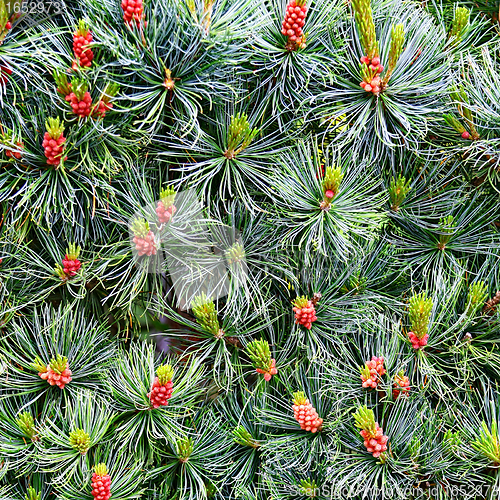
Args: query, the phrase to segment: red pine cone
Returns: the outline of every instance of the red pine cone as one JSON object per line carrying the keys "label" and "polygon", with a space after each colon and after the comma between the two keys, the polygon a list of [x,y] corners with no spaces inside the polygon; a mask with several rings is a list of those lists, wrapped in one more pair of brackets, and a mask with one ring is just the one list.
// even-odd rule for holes
{"label": "red pine cone", "polygon": [[47,164],[57,166],[60,164],[65,142],[65,137],[61,134],[59,138],[55,139],[50,136],[49,132],[45,132],[44,137],[42,144],[44,148],[44,153],[47,159]]}
{"label": "red pine cone", "polygon": [[470,138],[470,133],[468,131],[464,131],[461,135],[462,138],[467,140],[468,139]]}
{"label": "red pine cone", "polygon": [[[13,150],[6,149],[5,152],[6,156],[10,158],[12,158],[21,159],[22,153],[18,151],[17,152]],[[16,146],[17,145],[19,149],[24,149],[24,143],[22,142],[16,142]]]}
{"label": "red pine cone", "polygon": [[84,35],[79,28],[73,33],[73,50],[75,57],[75,63],[72,69],[75,69],[75,65],[83,67],[90,67],[91,66],[94,55],[91,49],[87,47],[93,40],[92,32],[88,31]]}
{"label": "red pine cone", "polygon": [[94,110],[94,115],[104,118],[107,112],[113,108],[113,104],[109,102],[105,102],[101,100],[98,104]]}
{"label": "red pine cone", "polygon": [[137,237],[139,236],[134,236],[133,241],[135,243],[135,247],[138,252],[138,256],[148,255],[146,256],[156,255],[157,252],[156,243],[154,239],[154,233],[151,231],[149,231],[145,238]]}
{"label": "red pine cone", "polygon": [[302,308],[296,306],[292,308],[295,314],[295,323],[303,325],[306,329],[311,329],[312,323],[317,320],[315,307],[311,300],[309,300],[306,306]]}
{"label": "red pine cone", "polygon": [[403,393],[404,394],[408,394],[410,390],[410,382],[408,377],[403,375],[396,375],[394,381],[393,398],[395,399],[399,396],[402,391]]}
{"label": "red pine cone", "polygon": [[287,6],[281,32],[288,37],[288,41],[294,43],[299,48],[303,42],[303,31],[302,29],[305,23],[307,8],[305,4],[301,5],[296,5],[302,3],[295,0],[291,0]]}
{"label": "red pine cone", "polygon": [[156,408],[168,405],[168,400],[171,398],[173,390],[173,384],[172,379],[162,386],[160,383],[158,377],[155,377],[151,390],[148,394],[148,398],[149,398],[153,407]]}
{"label": "red pine cone", "polygon": [[269,368],[267,371],[257,368],[256,367],[256,371],[260,374],[263,374],[264,376],[265,381],[268,382],[270,381],[272,376],[277,374],[276,363],[275,359],[273,358],[272,357]]}
{"label": "red pine cone", "polygon": [[143,0],[122,0],[121,6],[123,10],[124,14],[123,18],[127,24],[131,25],[134,20],[139,29],[142,20],[144,20],[143,4]]}
{"label": "red pine cone", "polygon": [[69,368],[69,364],[67,362],[65,370],[63,370],[61,374],[56,373],[48,364],[47,367],[47,371],[43,372],[39,372],[39,376],[44,380],[46,380],[52,386],[57,385],[60,389],[64,389],[65,385],[72,381],[72,376],[71,378],[72,373]]}
{"label": "red pine cone", "polygon": [[82,100],[79,100],[77,96],[72,92],[65,97],[65,100],[69,102],[72,108],[74,114],[81,117],[86,117],[90,115],[91,111],[92,101],[90,93],[87,91],[84,95]]}
{"label": "red pine cone", "polygon": [[363,374],[361,375],[362,383],[363,388],[376,388],[380,379],[386,372],[384,365],[384,358],[380,357],[372,356],[371,360],[366,362],[366,366],[371,374],[369,378]]}
{"label": "red pine cone", "polygon": [[367,56],[363,56],[360,60],[362,64],[365,64],[369,69],[371,73],[371,77],[368,77],[368,81],[364,81],[359,84],[366,92],[370,92],[377,96],[381,92],[381,79],[379,75],[385,69],[380,63],[380,57],[375,57],[370,60]]}
{"label": "red pine cone", "polygon": [[111,496],[110,488],[111,484],[111,479],[109,474],[99,475],[93,472],[92,479],[92,495],[95,500],[108,500]]}
{"label": "red pine cone", "polygon": [[319,417],[314,407],[313,407],[308,399],[306,399],[304,404],[299,405],[295,404],[293,406],[294,416],[297,421],[302,429],[314,433],[322,429],[323,419]]}
{"label": "red pine cone", "polygon": [[168,223],[173,215],[174,215],[177,209],[174,205],[172,205],[167,208],[165,206],[163,202],[162,201],[158,201],[156,212],[160,223]]}
{"label": "red pine cone", "polygon": [[71,277],[75,276],[78,271],[80,270],[81,266],[81,262],[77,259],[70,259],[66,253],[64,260],[63,258],[62,263],[64,273],[70,277]]}
{"label": "red pine cone", "polygon": [[426,346],[428,341],[429,336],[430,335],[426,334],[422,338],[418,338],[415,334],[416,333],[409,331],[408,336],[411,342],[414,349],[417,350],[421,349]]}
{"label": "red pine cone", "polygon": [[371,433],[366,430],[361,430],[360,433],[364,440],[364,445],[368,452],[372,453],[373,457],[378,458],[381,454],[387,450],[388,436],[383,435],[383,431],[376,422],[376,429],[375,433]]}
{"label": "red pine cone", "polygon": [[[380,93],[381,87],[380,89],[381,81],[381,80],[379,76],[375,76],[369,83],[365,82],[364,81],[360,83],[360,85],[366,92],[370,92],[374,94],[374,95],[378,95]],[[383,66],[379,66],[380,69]]]}

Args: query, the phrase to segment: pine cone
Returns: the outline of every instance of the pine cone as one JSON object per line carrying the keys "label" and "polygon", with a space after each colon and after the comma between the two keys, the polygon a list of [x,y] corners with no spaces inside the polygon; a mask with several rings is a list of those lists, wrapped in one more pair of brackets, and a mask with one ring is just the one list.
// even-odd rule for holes
{"label": "pine cone", "polygon": [[301,429],[315,433],[322,430],[323,419],[319,417],[315,409],[306,397],[304,392],[300,391],[295,393],[294,394],[293,405],[294,417],[300,425]]}
{"label": "pine cone", "polygon": [[386,372],[384,365],[384,357],[377,357],[373,356],[371,360],[366,362],[364,367],[360,367],[362,384],[363,388],[370,388],[375,389],[377,386],[381,378]]}
{"label": "pine cone", "polygon": [[109,475],[105,464],[101,463],[95,467],[95,471],[92,476],[92,495],[95,500],[108,500],[111,496],[110,488],[111,484],[111,479]]}
{"label": "pine cone", "polygon": [[[123,18],[126,23],[131,27],[134,21],[135,21],[137,28],[140,28],[142,22],[145,18],[143,10],[143,0],[122,0],[121,6],[123,10],[124,14]],[[145,27],[147,22],[144,22]]]}
{"label": "pine cone", "polygon": [[92,34],[83,20],[80,20],[77,30],[73,33],[73,50],[75,58],[73,69],[77,69],[78,66],[85,67],[89,67],[91,66],[94,55],[92,51],[88,46],[93,40]]}
{"label": "pine cone", "polygon": [[[12,158],[21,159],[22,155],[23,154],[19,151],[16,151],[8,149],[6,149],[5,152],[6,156],[10,158]],[[16,146],[21,150],[24,149],[24,143],[22,142],[16,142]]]}
{"label": "pine cone", "polygon": [[295,314],[295,323],[303,325],[306,329],[311,329],[312,325],[317,319],[316,314],[315,305],[313,301],[309,300],[304,296],[296,298],[293,304],[294,304],[293,311]]}
{"label": "pine cone", "polygon": [[39,375],[42,379],[47,381],[51,386],[57,385],[60,389],[64,389],[65,385],[72,381],[72,373],[69,368],[69,364],[66,357],[62,357],[61,355],[57,354],[56,358],[53,358],[47,366],[46,365],[45,371],[39,371]]}
{"label": "pine cone", "polygon": [[87,90],[80,99],[73,91],[65,97],[65,100],[69,102],[74,114],[81,117],[86,117],[91,114],[92,100],[90,93]]}
{"label": "pine cone", "polygon": [[148,398],[150,399],[152,407],[157,408],[161,406],[168,406],[168,400],[172,397],[173,388],[173,384],[172,380],[173,376],[173,370],[170,365],[163,365],[157,369],[157,375],[154,380],[151,390],[148,394]]}
{"label": "pine cone", "polygon": [[410,382],[408,377],[404,375],[403,370],[395,376],[394,381],[393,398],[395,399],[399,396],[401,392],[404,394],[408,394],[410,390]]}
{"label": "pine cone", "polygon": [[47,133],[45,132],[42,144],[48,165],[59,166],[61,162],[64,148],[64,144],[66,140],[63,134],[64,128],[57,117],[57,119],[49,118],[46,124]]}
{"label": "pine cone", "polygon": [[373,410],[369,409],[365,406],[358,407],[358,409],[354,414],[355,426],[362,430],[359,431],[364,440],[364,445],[368,451],[376,458],[381,458],[381,461],[385,461],[385,455],[384,453],[387,449],[388,437],[383,434],[383,430],[375,420]]}
{"label": "pine cone", "polygon": [[305,39],[303,29],[307,12],[307,8],[305,5],[305,0],[291,0],[287,6],[281,32],[288,37],[288,42],[286,46],[287,50],[294,51],[305,46]]}

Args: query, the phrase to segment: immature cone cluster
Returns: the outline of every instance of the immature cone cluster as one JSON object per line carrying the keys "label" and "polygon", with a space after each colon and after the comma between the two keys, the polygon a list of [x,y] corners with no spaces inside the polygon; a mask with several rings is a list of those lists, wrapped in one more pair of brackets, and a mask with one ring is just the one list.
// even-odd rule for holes
{"label": "immature cone cluster", "polygon": [[479,281],[470,285],[469,288],[467,297],[465,313],[469,317],[473,316],[484,303],[486,299],[487,295],[487,289],[485,281]]}
{"label": "immature cone cluster", "polygon": [[271,357],[269,345],[268,341],[261,339],[263,340],[255,340],[249,343],[246,348],[250,359],[252,362],[257,372],[264,375],[264,379],[268,382],[271,380],[272,376],[277,374],[276,363],[275,359]]}
{"label": "immature cone cluster", "polygon": [[396,399],[401,394],[399,393],[408,394],[410,390],[410,382],[408,377],[404,375],[404,371],[400,371],[394,378],[393,398]]}
{"label": "immature cone cluster", "polygon": [[77,69],[79,67],[89,67],[91,66],[94,55],[92,51],[88,46],[93,40],[92,34],[84,21],[80,20],[77,28],[73,35],[73,50],[75,58],[73,65],[73,69]]}
{"label": "immature cone cluster", "polygon": [[456,7],[455,13],[450,34],[450,38],[455,38],[456,42],[460,41],[467,25],[468,25],[469,21],[470,14],[470,10],[464,7]]}
{"label": "immature cone cluster", "polygon": [[65,257],[62,261],[62,266],[58,264],[56,267],[56,271],[59,276],[62,280],[66,280],[76,275],[81,267],[81,263],[78,259],[81,249],[78,245],[78,248],[74,243],[70,243],[66,251]]}
{"label": "immature cone cluster", "polygon": [[378,55],[371,59],[366,56],[361,57],[360,60],[363,65],[362,67],[363,81],[359,84],[366,92],[370,92],[376,95],[380,94],[382,81],[379,75],[383,72],[384,67],[380,63],[380,59]]}
{"label": "immature cone cluster", "polygon": [[172,397],[173,388],[173,384],[172,380],[174,372],[170,365],[162,365],[157,370],[157,375],[154,380],[150,391],[148,394],[152,407],[157,408],[161,406],[168,406],[168,400]]}
{"label": "immature cone cluster", "polygon": [[224,335],[224,331],[220,328],[214,302],[205,295],[203,292],[202,294],[194,298],[191,305],[193,313],[202,328],[211,333],[218,339],[221,339]]}
{"label": "immature cone cluster", "polygon": [[176,445],[176,450],[178,458],[181,463],[186,463],[191,455],[194,449],[194,444],[192,438],[182,438],[177,440]]}
{"label": "immature cone cluster", "polygon": [[81,79],[73,79],[71,83],[72,90],[69,94],[65,96],[65,99],[70,105],[74,114],[80,117],[88,117],[92,111],[92,99],[89,91],[88,90],[88,83]]}
{"label": "immature cone cluster", "polygon": [[453,233],[456,226],[456,222],[453,216],[449,214],[449,216],[442,218],[439,223],[439,240],[437,246],[439,250],[444,250],[451,239]]}
{"label": "immature cone cluster", "polygon": [[380,63],[377,41],[370,0],[352,0],[351,4],[354,11],[355,19],[362,46],[366,55],[361,57],[363,80],[360,85],[368,92],[378,93],[380,90],[380,78],[378,75],[384,70]]}
{"label": "immature cone cluster", "polygon": [[174,189],[170,186],[160,192],[160,201],[158,201],[156,211],[157,216],[160,223],[168,223],[171,219],[177,210],[174,204],[176,193]]}
{"label": "immature cone cluster", "polygon": [[385,452],[387,448],[388,437],[383,434],[383,430],[375,420],[373,410],[369,409],[365,406],[361,406],[354,414],[355,424],[360,429],[360,434],[364,440],[364,445],[369,453],[371,453],[375,458],[379,458],[383,461],[385,461]]}
{"label": "immature cone cluster", "polygon": [[260,443],[255,439],[254,440],[253,436],[241,425],[237,427],[232,431],[234,441],[239,444],[243,446],[247,446],[255,449],[260,447]]}
{"label": "immature cone cluster", "polygon": [[336,195],[337,195],[344,175],[341,170],[340,166],[335,167],[327,167],[325,175],[323,179],[322,184],[323,193],[324,197],[320,204],[320,208],[326,211],[330,210],[332,201]]}
{"label": "immature cone cluster", "polygon": [[314,433],[322,429],[323,419],[319,417],[315,409],[302,391],[299,391],[293,394],[293,406],[294,416],[302,429]]}
{"label": "immature cone cluster", "polygon": [[35,422],[33,416],[27,411],[25,411],[19,415],[19,416],[16,420],[17,425],[22,432],[33,441],[38,440],[36,427],[35,426]]}
{"label": "immature cone cluster", "polygon": [[411,181],[407,179],[399,173],[397,180],[395,177],[391,178],[389,189],[388,188],[390,198],[391,206],[391,210],[398,211],[401,204],[402,204],[411,188],[410,185]]}
{"label": "immature cone cluster", "polygon": [[225,256],[229,264],[238,264],[244,261],[246,254],[243,246],[240,242],[235,242],[232,246],[225,251]]}
{"label": "immature cone cluster", "polygon": [[315,306],[321,297],[321,294],[315,294],[312,300],[309,300],[306,296],[298,297],[293,301],[293,311],[295,314],[295,323],[300,324],[306,328],[311,330],[312,324],[317,320]]}
{"label": "immature cone cluster", "polygon": [[355,17],[362,43],[366,55],[360,58],[361,65],[361,70],[363,81],[359,84],[365,91],[377,95],[384,90],[395,68],[402,51],[404,40],[404,29],[402,24],[392,27],[391,34],[391,43],[389,51],[388,68],[383,78],[380,75],[385,70],[381,64],[372,13],[370,0],[354,0],[352,3],[355,13]]}
{"label": "immature cone cluster", "polygon": [[[126,23],[130,26],[135,22],[137,28],[140,28],[141,22],[145,19],[143,5],[143,0],[122,0],[121,5],[124,13],[123,18]],[[147,22],[144,22],[145,27]]]}
{"label": "immature cone cluster", "polygon": [[110,100],[115,97],[119,90],[119,85],[115,83],[108,83],[98,102],[93,111],[93,114],[101,118],[104,118],[107,112],[113,108],[113,104]]}
{"label": "immature cone cluster", "polygon": [[49,118],[46,124],[46,130],[42,144],[48,165],[59,166],[62,160],[62,156],[66,139],[63,134],[64,130],[64,126],[60,122],[59,118]]}
{"label": "immature cone cluster", "polygon": [[69,438],[69,442],[72,448],[79,452],[83,455],[89,450],[90,446],[90,436],[82,429],[75,429],[70,433]]}
{"label": "immature cone cluster", "polygon": [[111,484],[111,479],[107,471],[107,467],[103,462],[95,466],[95,471],[92,476],[92,495],[95,500],[108,500],[111,496],[110,488]]}
{"label": "immature cone cluster", "polygon": [[371,360],[366,362],[364,367],[360,367],[362,386],[364,388],[371,388],[375,389],[380,381],[382,376],[386,373],[384,366],[384,358],[380,357],[372,356]]}
{"label": "immature cone cluster", "polygon": [[468,130],[454,115],[448,113],[443,115],[444,120],[459,133],[464,140],[478,140],[480,136],[474,124],[474,119],[470,105],[468,94],[462,86],[455,86],[450,94],[451,99],[455,102],[459,114],[467,126]]}
{"label": "immature cone cluster", "polygon": [[63,389],[72,379],[71,375],[72,375],[67,358],[57,354],[56,358],[52,358],[49,364],[45,366],[42,363],[38,358],[33,365],[39,371],[38,375],[44,380],[46,380],[49,384],[53,386],[55,385],[61,389]]}
{"label": "immature cone cluster", "polygon": [[10,149],[5,149],[5,153],[8,158],[14,158],[19,160],[22,156],[21,150],[25,149],[24,148],[24,143],[21,141],[17,141],[16,144],[18,151]]}
{"label": "immature cone cluster", "polygon": [[148,222],[141,218],[136,218],[131,225],[131,229],[134,235],[132,242],[135,244],[135,248],[139,256],[149,256],[156,255],[157,249],[154,233],[150,229]]}
{"label": "immature cone cluster", "polygon": [[428,330],[430,316],[433,305],[431,298],[427,298],[425,292],[420,292],[422,293],[414,295],[410,298],[409,311],[409,318],[412,330],[407,334],[410,340],[414,349],[417,350],[421,349],[427,345],[429,336],[427,332]]}
{"label": "immature cone cluster", "polygon": [[306,15],[307,13],[306,0],[292,0],[287,4],[284,20],[282,24],[282,34],[288,37],[288,42],[286,46],[287,50],[292,51],[305,47],[305,38],[302,27],[304,27]]}
{"label": "immature cone cluster", "polygon": [[429,336],[430,335],[426,334],[421,338],[417,338],[419,337],[412,331],[411,330],[408,334],[409,339],[412,344],[412,347],[416,350],[417,350],[421,349],[427,345]]}
{"label": "immature cone cluster", "polygon": [[238,154],[249,146],[259,131],[257,128],[252,129],[248,121],[248,116],[244,113],[238,113],[234,116],[231,116],[231,120],[229,128],[227,147],[224,156],[228,159],[233,159]]}

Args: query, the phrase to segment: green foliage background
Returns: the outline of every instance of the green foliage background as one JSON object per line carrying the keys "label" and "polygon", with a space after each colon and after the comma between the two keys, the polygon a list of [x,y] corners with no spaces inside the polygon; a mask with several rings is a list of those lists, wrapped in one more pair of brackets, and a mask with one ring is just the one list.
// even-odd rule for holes
{"label": "green foliage background", "polygon": [[[31,486],[41,495],[36,500],[92,500],[90,480],[94,465],[106,462],[112,482],[111,499],[183,500],[207,498],[277,500],[294,498],[495,499],[500,487],[499,310],[493,298],[500,287],[500,78],[498,2],[463,2],[471,17],[459,37],[450,36],[458,4],[431,1],[373,0],[372,10],[383,65],[388,65],[392,25],[404,24],[404,47],[387,88],[378,97],[363,90],[359,58],[364,54],[350,1],[310,0],[305,29],[308,45],[289,52],[280,29],[287,2],[280,0],[214,0],[208,22],[206,0],[145,0],[146,26],[131,29],[124,23],[119,0],[63,0],[29,5],[0,45],[1,84],[0,149],[0,499],[24,500]],[[150,273],[133,251],[128,224],[139,208],[156,203],[164,187],[196,191],[208,220],[238,232],[244,249],[248,281],[214,302],[221,339],[199,322],[191,309],[179,309],[171,275]],[[121,87],[104,119],[76,117],[56,89],[53,71],[71,74],[73,33],[82,18],[93,32],[93,67],[79,70],[96,102],[111,82]],[[351,415],[366,403],[390,440],[384,464],[366,452]],[[410,342],[409,298],[424,290],[432,300],[428,346],[415,352]],[[67,159],[59,169],[48,166],[41,146],[48,117],[64,120]],[[48,385],[31,365],[38,356],[46,363],[57,354],[66,355],[74,378],[63,390]],[[293,417],[292,392],[304,391],[325,423],[321,433],[302,432]],[[168,406],[150,409],[148,395],[157,368],[168,361],[174,368],[174,392]],[[268,383],[254,369],[246,345],[259,338],[268,341],[278,372]],[[254,139],[231,159],[226,156],[232,117],[245,113]],[[373,356],[384,356],[387,373],[375,391],[362,389],[359,368]],[[292,300],[322,293],[311,330],[294,323]],[[71,280],[61,280],[55,270],[70,242],[81,246],[82,269]],[[324,171],[338,166],[344,176],[329,210],[322,210]],[[70,445],[69,434],[81,428],[90,436],[90,449],[83,455]],[[393,379],[401,370],[410,378],[409,397],[393,397]],[[472,123],[479,138],[462,139],[461,128],[471,131]],[[476,302],[471,303],[469,291],[484,284]],[[20,424],[20,417],[34,420],[29,433]],[[22,141],[21,159],[7,155]]]}

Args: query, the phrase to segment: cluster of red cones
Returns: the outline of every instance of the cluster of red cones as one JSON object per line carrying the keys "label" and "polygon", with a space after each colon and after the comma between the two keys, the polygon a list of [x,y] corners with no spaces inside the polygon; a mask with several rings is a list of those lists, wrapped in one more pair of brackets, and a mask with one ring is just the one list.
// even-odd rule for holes
{"label": "cluster of red cones", "polygon": [[315,307],[321,296],[320,294],[316,294],[311,301],[305,296],[299,297],[293,301],[293,311],[295,314],[295,323],[303,326],[307,329],[311,329],[312,325],[317,319]]}
{"label": "cluster of red cones", "polygon": [[377,96],[381,90],[381,79],[379,75],[385,69],[380,63],[380,58],[377,56],[370,60],[367,56],[363,56],[360,60],[362,64],[366,65],[366,72],[367,78],[359,84],[366,92],[370,92]]}
{"label": "cluster of red cones", "polygon": [[173,392],[173,384],[172,380],[173,376],[173,368],[169,365],[163,365],[158,368],[157,375],[154,380],[150,391],[147,395],[150,400],[152,408],[157,408],[168,405],[168,401],[171,397]]}
{"label": "cluster of red cones", "polygon": [[422,349],[426,346],[428,342],[429,334],[425,334],[422,338],[419,338],[414,332],[410,331],[408,334],[408,336],[412,344],[412,347],[416,350]]}
{"label": "cluster of red cones", "polygon": [[315,409],[302,391],[294,393],[293,406],[294,416],[301,428],[301,429],[315,433],[322,429],[323,419],[319,417]]}
{"label": "cluster of red cones", "polygon": [[384,357],[379,357],[373,356],[371,360],[366,362],[364,367],[360,368],[362,384],[363,388],[370,388],[375,389],[380,381],[382,376],[386,373],[384,366]]}
{"label": "cluster of red cones", "polygon": [[305,4],[305,0],[291,0],[287,6],[281,32],[288,37],[287,49],[292,51],[305,46],[305,37],[302,29],[304,26],[307,12],[307,8]]}
{"label": "cluster of red cones", "polygon": [[364,440],[364,445],[369,453],[371,453],[375,458],[379,458],[387,449],[388,437],[384,435],[381,427],[376,422],[374,431],[361,429],[360,433]]}
{"label": "cluster of red cones", "polygon": [[106,465],[101,463],[95,467],[95,471],[92,476],[92,495],[95,500],[109,500],[111,496],[110,487],[111,489],[111,479],[107,471]]}

